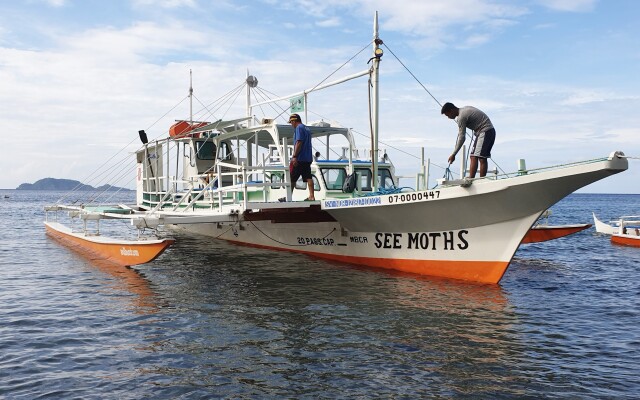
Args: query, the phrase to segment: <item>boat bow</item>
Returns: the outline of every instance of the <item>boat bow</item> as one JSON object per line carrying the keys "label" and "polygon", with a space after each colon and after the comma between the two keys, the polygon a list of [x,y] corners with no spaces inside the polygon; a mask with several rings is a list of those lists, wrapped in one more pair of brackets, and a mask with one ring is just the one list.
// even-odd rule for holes
{"label": "boat bow", "polygon": [[613,152],[606,158],[528,174],[500,179],[483,178],[473,180],[470,186],[441,187],[431,190],[347,199],[325,199],[321,206],[347,229],[356,232],[411,232],[465,229],[483,226],[525,218],[534,218],[528,226],[521,232],[523,236],[537,218],[547,209],[560,200],[576,190],[606,177],[626,170],[628,166],[627,160],[621,152]]}

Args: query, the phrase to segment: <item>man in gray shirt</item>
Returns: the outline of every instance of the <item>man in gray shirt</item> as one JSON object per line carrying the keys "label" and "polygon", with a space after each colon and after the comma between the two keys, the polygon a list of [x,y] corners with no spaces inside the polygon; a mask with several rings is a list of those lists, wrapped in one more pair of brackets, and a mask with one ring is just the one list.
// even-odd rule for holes
{"label": "man in gray shirt", "polygon": [[480,177],[485,177],[488,166],[487,158],[491,158],[491,150],[495,140],[495,130],[488,116],[483,112],[475,107],[467,106],[460,108],[451,103],[445,103],[442,108],[441,113],[452,119],[457,118],[457,122],[459,129],[455,148],[448,160],[449,164],[454,163],[456,155],[461,148],[466,138],[466,129],[469,128],[473,130],[476,138],[474,145],[470,152],[470,178],[475,178],[476,172],[480,163]]}

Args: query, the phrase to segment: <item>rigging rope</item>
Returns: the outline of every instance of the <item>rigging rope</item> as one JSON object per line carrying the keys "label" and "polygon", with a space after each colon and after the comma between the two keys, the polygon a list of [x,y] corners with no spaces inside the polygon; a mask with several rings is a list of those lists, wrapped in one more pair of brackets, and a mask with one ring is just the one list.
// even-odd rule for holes
{"label": "rigging rope", "polygon": [[[139,138],[134,138],[104,162],[95,169],[87,176],[83,179],[84,183],[82,181],[71,190],[59,198],[56,203],[59,204],[76,192],[80,191],[83,186],[92,184],[100,186],[101,183],[104,183],[104,180],[98,181],[94,184],[94,180],[105,174],[104,167],[108,164],[128,147],[135,142]],[[181,100],[163,115],[150,125],[147,130],[152,128],[154,126],[168,114],[185,101],[189,97],[187,96]],[[122,166],[122,159],[117,163],[109,168],[111,169]],[[131,155],[125,154],[126,158],[129,159]],[[101,172],[97,174],[100,170]]]}
{"label": "rigging rope", "polygon": [[394,57],[405,69],[422,87],[431,97],[441,108],[443,106],[442,105],[436,98],[422,83],[408,68],[396,55],[384,42],[383,46],[389,50],[389,51]]}
{"label": "rigging rope", "polygon": [[[363,51],[373,43],[373,39],[359,51],[348,60],[346,61],[340,66],[315,85],[312,89],[304,92],[306,93],[304,94],[313,92],[314,90],[341,69],[356,57]],[[282,112],[275,117],[278,118],[287,110],[285,109],[286,110]]]}
{"label": "rigging rope", "polygon": [[[213,111],[209,110],[208,106],[203,104],[195,95],[193,96],[198,102],[198,103],[202,105],[203,109],[198,112],[203,114],[203,116],[201,119],[207,119],[206,116],[211,116],[215,120],[219,120],[223,119],[229,110],[233,105],[241,93],[243,88],[244,88],[244,84],[240,85],[233,90],[229,92],[225,95],[226,99]],[[222,106],[229,102],[232,96],[235,95],[235,96],[227,108],[227,109],[220,118],[215,117],[214,113],[222,108]],[[214,105],[211,102],[210,105]],[[204,112],[206,109],[207,113]]]}
{"label": "rigging rope", "polygon": [[[431,97],[441,108],[442,104],[438,100],[422,83],[408,68],[396,55],[387,45],[383,43],[383,47],[384,45],[394,57],[405,69]],[[491,160],[502,173],[505,174],[504,170],[503,170],[493,158],[490,158]],[[467,132],[466,135],[471,137],[472,142],[474,137]]]}
{"label": "rigging rope", "polygon": [[[295,247],[302,247],[312,245],[310,244],[301,244],[297,243],[293,244],[282,242],[270,236],[263,231],[250,220],[245,220],[252,224],[256,229],[266,237],[271,240],[277,243],[288,246]],[[320,240],[325,239],[331,235],[332,233],[336,231],[336,228],[333,228],[328,234],[321,238],[322,239]]]}
{"label": "rigging rope", "polygon": [[416,190],[410,187],[396,187],[394,188],[379,188],[376,192],[364,193],[355,195],[358,197],[366,197],[384,195],[395,194],[403,192],[401,191],[405,189],[406,189],[410,191],[414,191]]}

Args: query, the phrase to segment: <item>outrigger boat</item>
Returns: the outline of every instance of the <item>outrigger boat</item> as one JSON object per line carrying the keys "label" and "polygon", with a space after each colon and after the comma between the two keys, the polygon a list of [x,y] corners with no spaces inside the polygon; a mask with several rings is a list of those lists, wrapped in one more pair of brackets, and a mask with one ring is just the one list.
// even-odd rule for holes
{"label": "outrigger boat", "polygon": [[[138,228],[166,227],[209,236],[214,239],[267,249],[289,251],[342,262],[427,275],[487,283],[499,283],[522,240],[545,210],[579,188],[627,169],[627,160],[622,152],[613,152],[605,157],[551,167],[472,179],[440,180],[437,187],[428,188],[429,162],[422,155],[414,189],[400,188],[394,165],[386,152],[379,149],[378,128],[378,94],[379,68],[383,54],[376,15],[374,22],[373,54],[370,68],[337,81],[321,84],[299,93],[254,103],[252,94],[263,95],[254,76],[246,77],[246,115],[236,118],[214,118],[214,122],[191,116],[174,124],[167,136],[148,141],[145,130],[139,132],[143,145],[136,153],[137,203],[128,214],[113,214],[109,217],[127,218]],[[277,122],[286,109],[279,114],[258,118],[253,114],[265,106],[294,98],[304,103],[311,93],[363,76],[370,78],[364,82],[371,91],[371,148],[364,152],[357,148],[353,130],[325,120],[308,122],[306,108],[304,119],[312,134],[315,157],[312,167],[316,201],[303,201],[307,196],[306,183],[290,182],[288,166],[293,147],[293,127]],[[61,209],[78,209],[70,206],[55,205]]]}
{"label": "outrigger boat", "polygon": [[593,216],[597,232],[611,235],[611,242],[615,244],[636,247],[640,247],[640,216],[623,216],[609,224],[599,220],[594,213]]}

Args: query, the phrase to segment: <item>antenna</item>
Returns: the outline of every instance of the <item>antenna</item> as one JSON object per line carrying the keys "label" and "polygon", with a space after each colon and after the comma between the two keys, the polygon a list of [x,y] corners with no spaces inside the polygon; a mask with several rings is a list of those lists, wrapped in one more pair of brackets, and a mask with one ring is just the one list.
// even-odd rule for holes
{"label": "antenna", "polygon": [[190,109],[190,127],[193,127],[193,95],[192,76],[192,71],[190,68],[190,85],[189,89]]}

